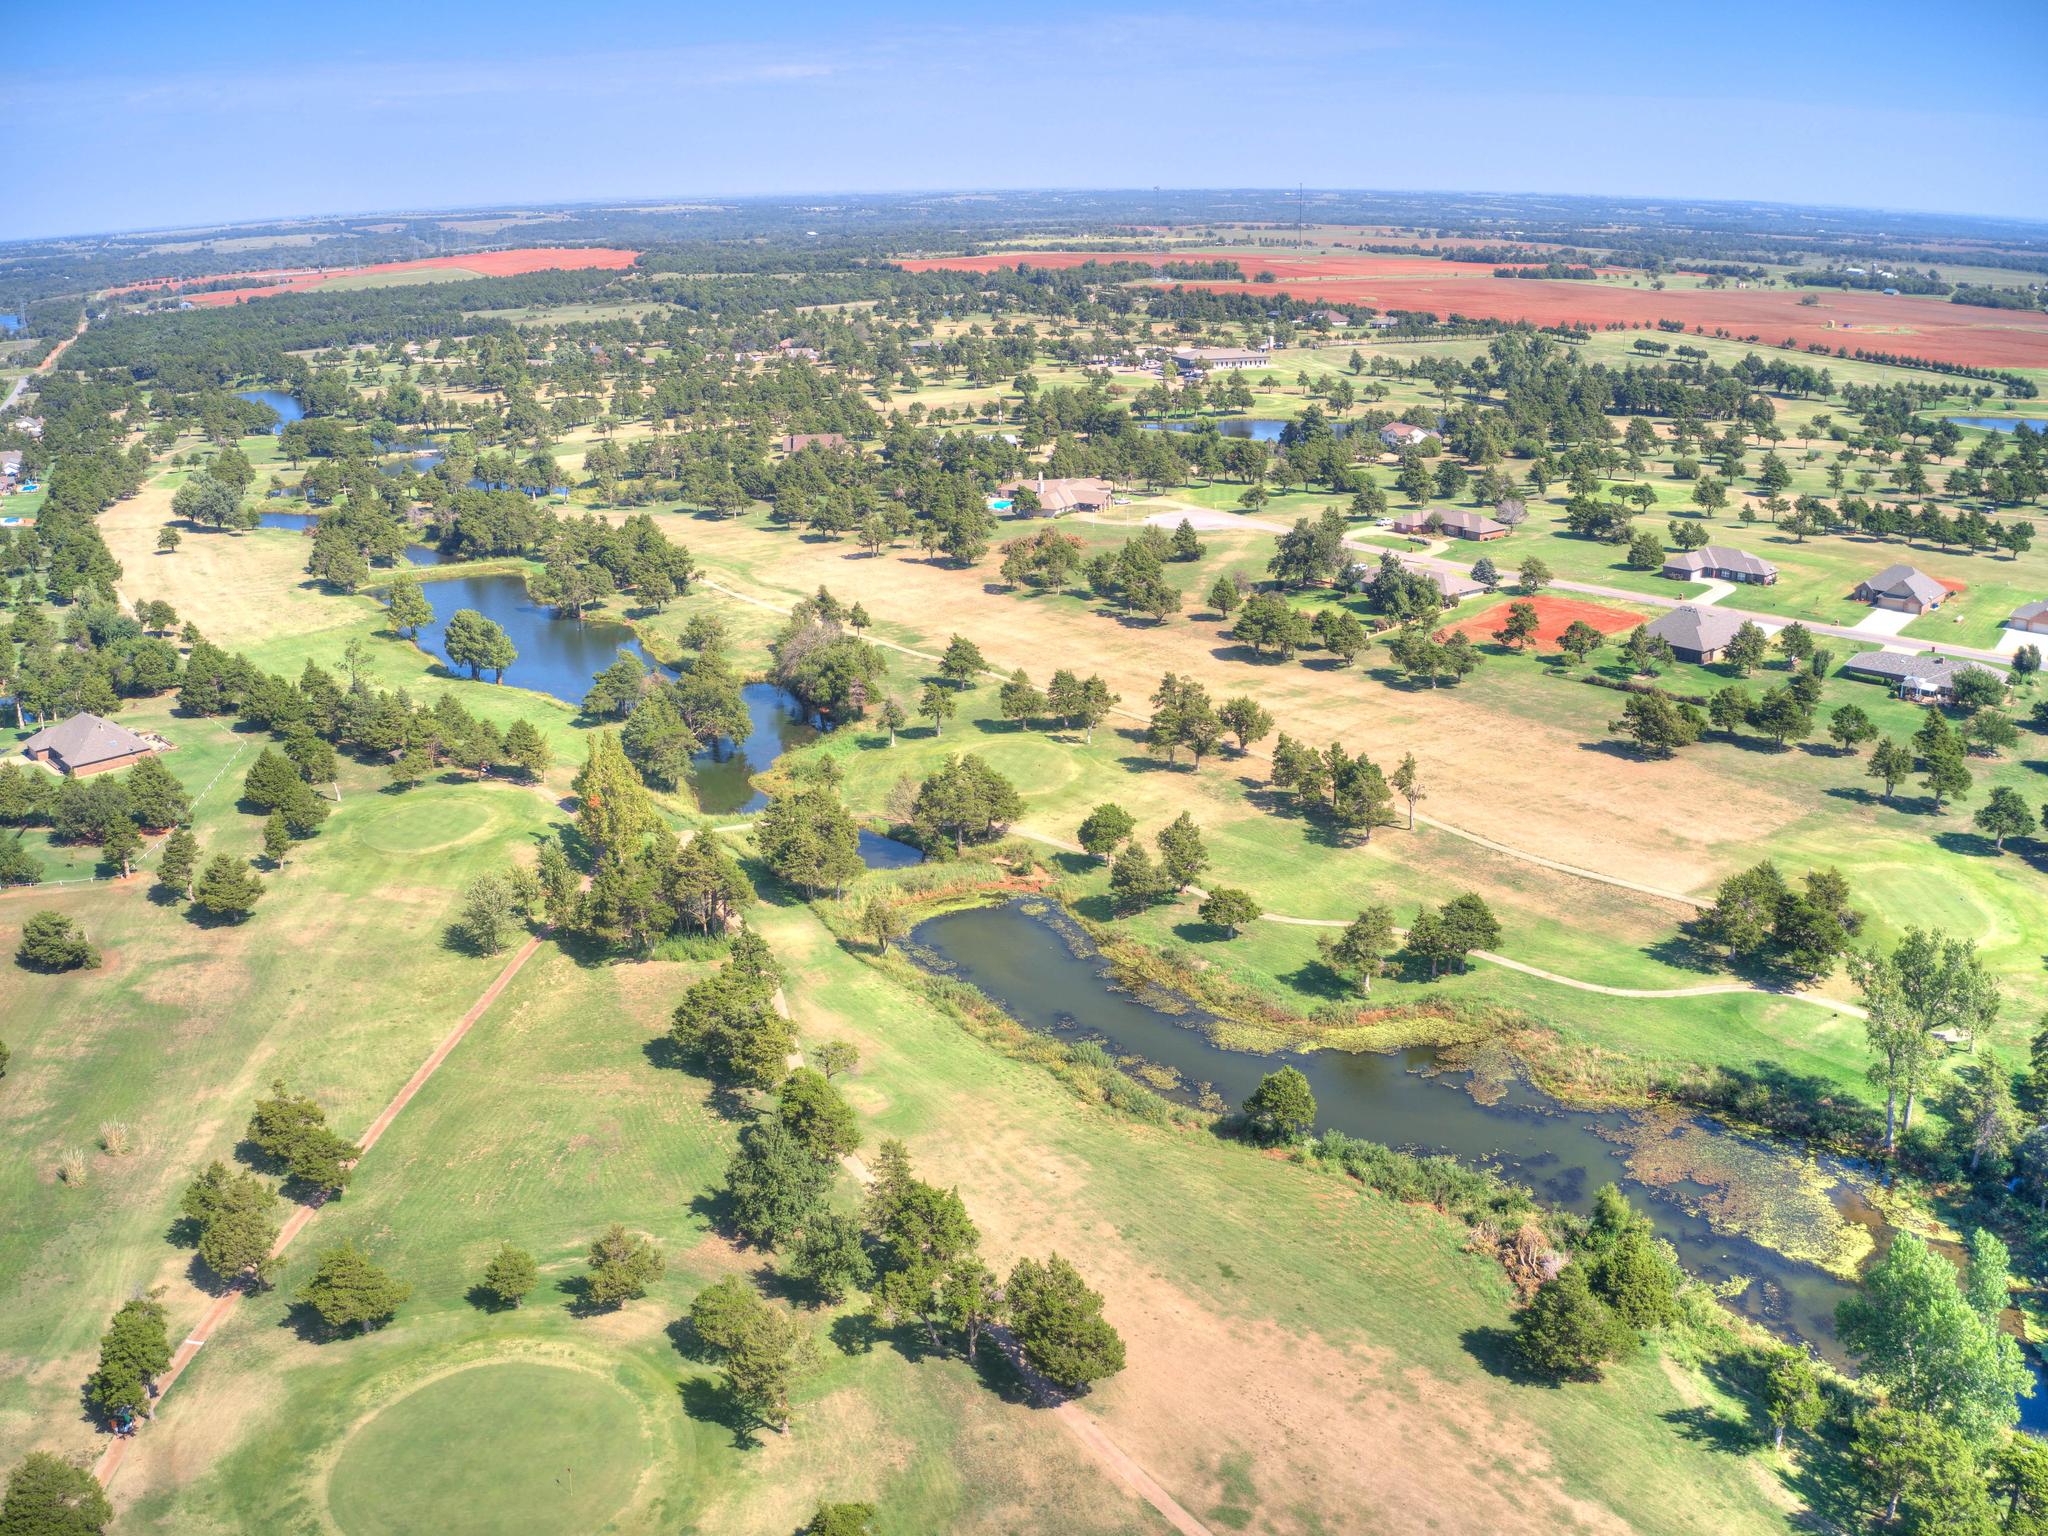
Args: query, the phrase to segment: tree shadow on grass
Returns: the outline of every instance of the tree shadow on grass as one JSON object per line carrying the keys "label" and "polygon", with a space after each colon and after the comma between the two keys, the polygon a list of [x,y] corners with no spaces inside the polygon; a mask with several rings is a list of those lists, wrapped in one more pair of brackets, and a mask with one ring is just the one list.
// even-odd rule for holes
{"label": "tree shadow on grass", "polygon": [[294,1301],[288,1304],[285,1312],[279,1321],[279,1326],[290,1330],[300,1342],[320,1346],[355,1337],[369,1331],[357,1325],[338,1328],[328,1325],[310,1302]]}
{"label": "tree shadow on grass", "polygon": [[218,913],[195,902],[188,906],[184,914],[186,922],[204,930],[234,927],[246,921],[249,913]]}
{"label": "tree shadow on grass", "polygon": [[1306,995],[1329,1001],[1342,1001],[1353,1000],[1353,990],[1350,982],[1320,959],[1311,959],[1295,970],[1280,977],[1283,982]]}
{"label": "tree shadow on grass", "polygon": [[1660,1418],[1675,1429],[1681,1438],[1725,1455],[1748,1455],[1754,1452],[1757,1443],[1754,1431],[1749,1425],[1725,1416],[1705,1404],[1667,1410]]}
{"label": "tree shadow on grass", "polygon": [[1564,1384],[1561,1380],[1530,1370],[1516,1347],[1513,1330],[1501,1327],[1477,1326],[1464,1331],[1459,1339],[1469,1355],[1492,1376],[1515,1384],[1556,1389]]}
{"label": "tree shadow on grass", "polygon": [[672,1346],[682,1358],[698,1364],[716,1364],[720,1353],[703,1339],[688,1316],[684,1315],[671,1321],[664,1330]]}
{"label": "tree shadow on grass", "polygon": [[1641,953],[1664,965],[1704,976],[1718,975],[1724,969],[1721,957],[1692,931],[1693,924],[1683,924],[1679,931],[1642,947]]}
{"label": "tree shadow on grass", "polygon": [[1006,1403],[1019,1406],[1045,1406],[1030,1385],[1020,1374],[1008,1354],[985,1333],[978,1341],[974,1357],[969,1363],[981,1385]]}
{"label": "tree shadow on grass", "polygon": [[1579,750],[1628,761],[1653,761],[1658,759],[1653,755],[1645,753],[1638,745],[1631,741],[1611,737],[1577,743]]}
{"label": "tree shadow on grass", "polygon": [[1104,923],[1111,921],[1118,915],[1109,895],[1099,893],[1080,897],[1071,904],[1077,914],[1093,922]]}
{"label": "tree shadow on grass", "polygon": [[698,1422],[717,1425],[730,1432],[734,1449],[745,1450],[758,1448],[762,1443],[758,1423],[754,1416],[738,1403],[719,1381],[709,1376],[693,1375],[682,1378],[677,1385],[684,1412]]}
{"label": "tree shadow on grass", "polygon": [[1973,832],[1958,830],[1949,830],[1936,833],[1933,838],[1936,845],[1951,853],[1968,857],[1997,857],[2000,852],[1991,838]]}
{"label": "tree shadow on grass", "polygon": [[844,1355],[851,1357],[871,1353],[882,1331],[871,1314],[852,1311],[833,1320],[827,1331],[832,1344]]}
{"label": "tree shadow on grass", "polygon": [[[187,1276],[189,1283],[206,1295],[218,1298],[241,1288],[243,1282],[239,1279],[224,1279],[216,1274],[194,1253],[190,1257],[187,1267]],[[192,1241],[197,1242],[197,1234],[195,1229]]]}

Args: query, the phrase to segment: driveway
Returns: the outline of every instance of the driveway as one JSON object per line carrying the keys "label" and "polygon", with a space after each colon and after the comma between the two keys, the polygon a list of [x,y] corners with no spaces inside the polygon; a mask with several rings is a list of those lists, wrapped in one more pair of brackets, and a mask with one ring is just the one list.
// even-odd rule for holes
{"label": "driveway", "polygon": [[1906,627],[1922,615],[1874,607],[1869,614],[1851,627],[1855,634],[1879,637],[1898,636]]}
{"label": "driveway", "polygon": [[2012,628],[2001,628],[1994,649],[1998,655],[2009,657],[2023,646],[2031,643],[2048,652],[2048,635],[2040,634]]}

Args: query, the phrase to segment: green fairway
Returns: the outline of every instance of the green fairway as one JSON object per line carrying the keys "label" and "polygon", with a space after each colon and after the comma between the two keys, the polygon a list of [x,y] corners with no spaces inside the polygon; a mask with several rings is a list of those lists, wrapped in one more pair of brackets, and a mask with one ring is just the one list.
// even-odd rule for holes
{"label": "green fairway", "polygon": [[473,1366],[430,1382],[381,1408],[348,1439],[328,1481],[327,1500],[331,1516],[346,1536],[488,1536],[516,1529],[575,1531],[599,1530],[630,1499],[649,1448],[632,1397],[597,1372],[549,1364],[506,1361]]}

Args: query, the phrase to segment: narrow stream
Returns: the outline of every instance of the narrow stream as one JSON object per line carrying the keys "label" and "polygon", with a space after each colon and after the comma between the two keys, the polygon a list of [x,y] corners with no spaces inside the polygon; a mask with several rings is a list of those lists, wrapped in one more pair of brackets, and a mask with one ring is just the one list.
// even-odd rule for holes
{"label": "narrow stream", "polygon": [[[1800,1262],[1714,1221],[1706,1207],[1725,1208],[1729,1191],[1699,1177],[1637,1178],[1630,1166],[1659,1164],[1659,1140],[1682,1140],[1689,1150],[1674,1166],[1695,1168],[1756,1159],[1811,1169],[1806,1213],[1853,1240],[1861,1226],[1876,1242],[1851,1244],[1880,1253],[1891,1233],[1861,1194],[1871,1181],[1869,1170],[1835,1158],[1809,1160],[1700,1116],[1571,1109],[1514,1077],[1476,1084],[1469,1071],[1442,1069],[1433,1047],[1381,1054],[1324,1051],[1257,1054],[1221,1048],[1199,1027],[1211,1018],[1197,1010],[1170,1012],[1113,985],[1107,963],[1070,918],[1049,903],[1028,898],[931,917],[912,930],[906,952],[928,969],[971,983],[1028,1028],[1060,1038],[1097,1040],[1114,1054],[1174,1069],[1188,1086],[1170,1097],[1194,1104],[1205,1086],[1234,1108],[1283,1061],[1305,1074],[1317,1098],[1320,1126],[1411,1151],[1448,1154],[1522,1182],[1547,1203],[1584,1213],[1600,1185],[1617,1182],[1673,1246],[1687,1272],[1708,1283],[1749,1280],[1728,1305],[1785,1337],[1801,1339],[1838,1366],[1846,1362],[1834,1328],[1834,1309],[1855,1287],[1819,1264]],[[2021,1403],[2029,1429],[2048,1428],[2048,1398],[2039,1392]]]}

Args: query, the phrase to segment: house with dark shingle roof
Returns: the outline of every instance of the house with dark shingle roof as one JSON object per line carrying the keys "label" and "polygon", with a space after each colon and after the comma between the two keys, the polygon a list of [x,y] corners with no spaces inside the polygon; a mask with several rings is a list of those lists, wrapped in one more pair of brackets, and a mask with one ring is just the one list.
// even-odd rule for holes
{"label": "house with dark shingle roof", "polygon": [[1982,671],[2009,685],[2009,674],[2002,669],[1974,660],[1933,653],[1910,654],[1883,650],[1857,654],[1844,662],[1840,670],[1845,674],[1886,682],[1899,697],[1922,703],[1952,701],[1956,677],[1970,670]]}
{"label": "house with dark shingle roof", "polygon": [[1869,602],[1875,607],[1917,614],[1933,611],[1949,596],[1949,590],[1939,580],[1916,568],[1905,564],[1895,564],[1860,583],[1853,594],[1857,600]]}
{"label": "house with dark shingle roof", "polygon": [[2021,605],[2009,616],[2005,627],[2030,633],[2048,634],[2048,600],[2038,600]]}
{"label": "house with dark shingle roof", "polygon": [[1661,573],[1664,577],[1687,580],[1705,580],[1714,579],[1755,584],[1773,584],[1778,578],[1777,568],[1771,563],[1748,551],[1726,546],[1707,545],[1697,549],[1675,553],[1664,560]]}
{"label": "house with dark shingle roof", "polygon": [[1686,604],[1674,608],[1649,624],[1646,630],[1651,637],[1665,641],[1681,661],[1704,664],[1718,661],[1744,622],[1739,616],[1708,607]]}
{"label": "house with dark shingle roof", "polygon": [[44,763],[69,776],[84,776],[125,767],[161,749],[156,744],[125,727],[92,714],[81,713],[39,731],[22,743],[22,752],[29,760]]}

